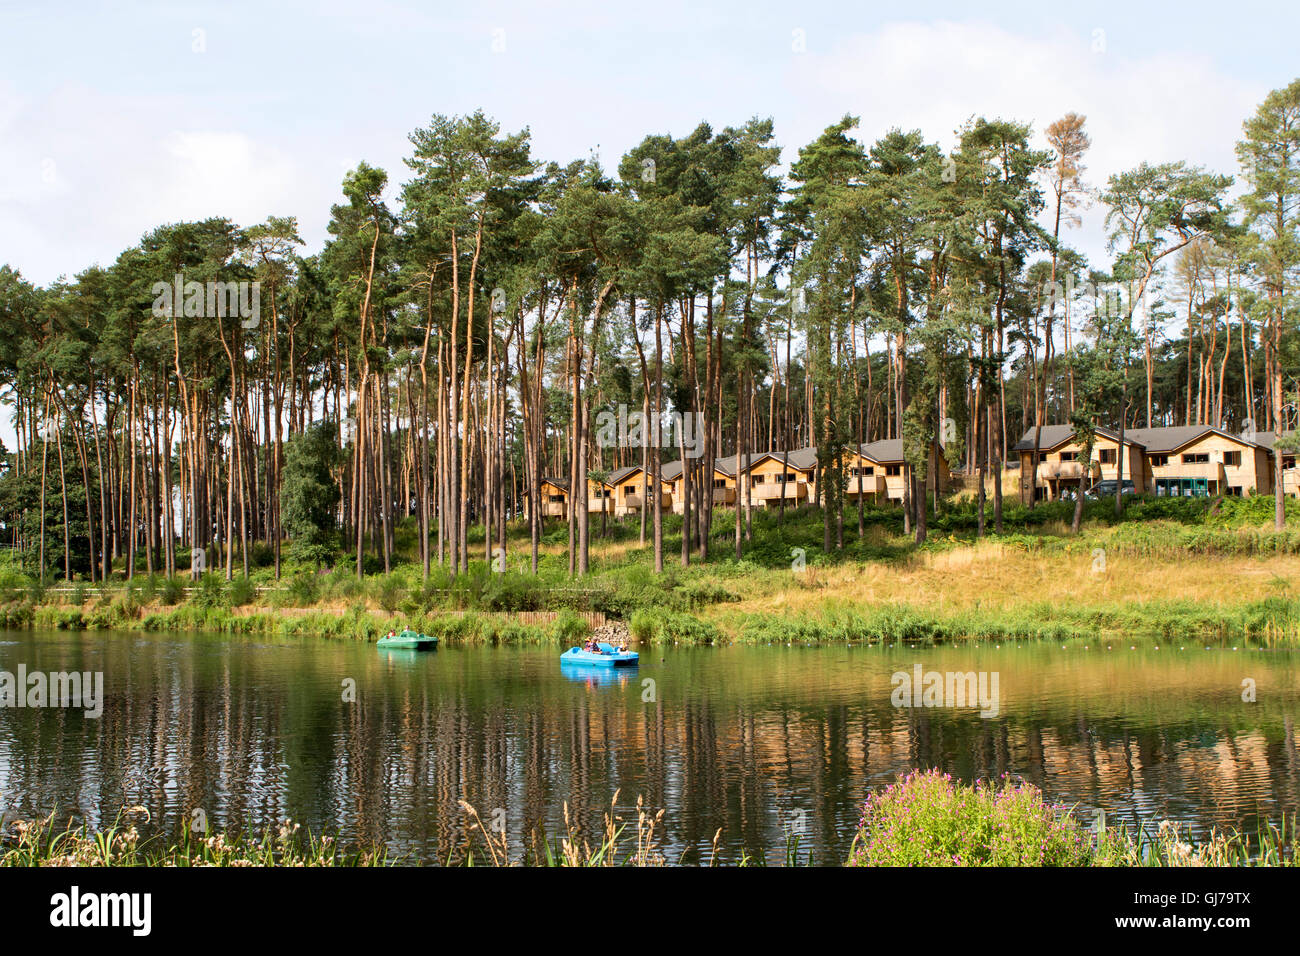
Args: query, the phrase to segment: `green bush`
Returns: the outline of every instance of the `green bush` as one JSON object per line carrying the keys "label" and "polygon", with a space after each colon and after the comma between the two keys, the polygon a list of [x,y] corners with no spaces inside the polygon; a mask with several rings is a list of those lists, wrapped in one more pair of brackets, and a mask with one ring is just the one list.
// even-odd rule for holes
{"label": "green bush", "polygon": [[257,596],[257,587],[248,577],[240,576],[230,580],[227,590],[227,599],[231,607],[243,606],[253,602]]}
{"label": "green bush", "polygon": [[550,627],[555,640],[562,644],[576,644],[588,635],[590,627],[587,621],[571,611],[566,610],[559,613]]}
{"label": "green bush", "polygon": [[39,628],[70,630],[81,630],[85,628],[86,624],[81,608],[62,608],[47,605],[36,609],[33,618],[33,626]]}
{"label": "green bush", "polygon": [[978,782],[972,786],[954,784],[947,773],[917,770],[868,799],[848,865],[860,866],[1077,866],[1090,864],[1093,853],[1091,836],[1065,809],[1045,804],[1039,791],[1030,785]]}
{"label": "green bush", "polygon": [[19,600],[27,596],[28,589],[32,583],[32,579],[25,574],[13,567],[2,567],[0,571],[0,601],[7,603]]}
{"label": "green bush", "polygon": [[218,572],[210,571],[203,574],[197,583],[192,596],[193,603],[199,608],[213,608],[223,606],[225,602],[225,582]]}
{"label": "green bush", "polygon": [[34,611],[33,605],[27,601],[12,601],[0,606],[0,627],[11,629],[26,628],[33,624]]}
{"label": "green bush", "polygon": [[46,594],[46,584],[41,579],[32,579],[27,587],[27,596],[29,601],[34,605],[38,605],[44,602]]}
{"label": "green bush", "polygon": [[409,585],[401,574],[391,573],[382,576],[379,580],[374,593],[377,601],[384,610],[390,613],[397,611],[409,589]]}
{"label": "green bush", "polygon": [[634,613],[629,626],[630,633],[639,641],[645,643],[671,643],[693,645],[713,644],[719,637],[719,632],[712,622],[702,620],[688,614],[644,609]]}
{"label": "green bush", "polygon": [[307,607],[316,603],[320,596],[321,586],[318,575],[310,571],[302,571],[293,575],[288,579],[287,588],[295,607]]}
{"label": "green bush", "polygon": [[178,577],[171,576],[164,579],[160,588],[159,595],[162,603],[167,606],[172,606],[181,602],[185,597],[184,585]]}
{"label": "green bush", "polygon": [[480,598],[483,607],[490,610],[515,612],[520,611],[532,611],[542,609],[545,604],[545,597],[540,580],[530,574],[526,575],[515,572],[506,571],[502,573],[495,573],[484,585]]}

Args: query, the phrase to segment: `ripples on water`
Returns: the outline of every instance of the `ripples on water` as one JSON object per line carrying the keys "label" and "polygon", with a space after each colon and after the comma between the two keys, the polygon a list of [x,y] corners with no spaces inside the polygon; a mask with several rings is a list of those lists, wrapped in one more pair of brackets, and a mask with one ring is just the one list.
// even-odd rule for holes
{"label": "ripples on water", "polygon": [[[457,856],[466,840],[463,798],[488,815],[502,807],[514,847],[534,826],[559,834],[567,801],[574,821],[595,832],[616,790],[621,808],[630,812],[641,794],[650,808],[666,808],[663,837],[670,859],[700,860],[720,827],[724,861],[746,852],[782,859],[788,829],[804,827],[800,843],[821,861],[836,861],[847,853],[866,793],[911,767],[938,766],[966,780],[1016,773],[1088,820],[1102,807],[1111,822],[1170,818],[1187,822],[1199,836],[1215,825],[1247,828],[1297,812],[1300,776],[1295,720],[1300,700],[1300,656],[1290,653],[1093,645],[921,649],[864,647],[647,649],[639,669],[609,674],[560,667],[558,649],[448,648],[421,654],[337,641],[100,633],[31,632],[7,634],[0,644],[0,671],[104,671],[106,703],[98,721],[75,710],[0,710],[0,807],[9,817],[75,813],[98,825],[135,803],[150,809],[153,827],[174,834],[195,807],[216,827],[260,827],[286,817],[433,863]],[[935,671],[998,671],[1002,705],[996,719],[982,719],[974,709],[894,708],[890,675],[918,664]],[[1241,701],[1242,678],[1256,680],[1257,702]],[[344,681],[356,681],[356,703],[343,701]]]}

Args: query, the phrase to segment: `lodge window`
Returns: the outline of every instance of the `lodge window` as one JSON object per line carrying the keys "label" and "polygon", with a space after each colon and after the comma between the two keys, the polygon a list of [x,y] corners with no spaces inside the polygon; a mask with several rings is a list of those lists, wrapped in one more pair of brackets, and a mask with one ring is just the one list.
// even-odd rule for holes
{"label": "lodge window", "polygon": [[1238,497],[1242,496],[1242,488],[1239,486],[1229,486],[1227,490],[1228,495]]}
{"label": "lodge window", "polygon": [[1204,478],[1156,478],[1155,483],[1155,492],[1158,497],[1168,496],[1175,497],[1204,497],[1216,493],[1218,483]]}
{"label": "lodge window", "polygon": [[752,476],[752,483],[756,485],[764,483],[766,475],[758,474]]}
{"label": "lodge window", "polygon": [[631,497],[635,493],[636,489],[632,486],[625,486],[623,489],[624,497]]}
{"label": "lodge window", "polygon": [[901,475],[902,467],[901,465],[888,465],[886,468],[886,476],[897,476]]}
{"label": "lodge window", "polygon": [[719,489],[726,489],[726,479],[720,478],[715,478],[713,482],[713,487]]}
{"label": "lodge window", "polygon": [[1099,450],[1099,462],[1103,464],[1114,464],[1116,461],[1116,449],[1112,448],[1108,448]]}
{"label": "lodge window", "polygon": [[549,501],[553,503],[563,503],[564,499],[564,495],[560,494],[553,494],[549,496]]}
{"label": "lodge window", "polygon": [[1204,464],[1209,462],[1209,457],[1208,453],[1189,453],[1182,456],[1182,460],[1184,464]]}
{"label": "lodge window", "polygon": [[1296,460],[1295,456],[1283,456],[1283,469],[1290,469],[1294,468],[1296,464]]}
{"label": "lodge window", "polygon": [[1225,451],[1223,457],[1225,466],[1234,467],[1239,467],[1241,464],[1241,451]]}
{"label": "lodge window", "polygon": [[1078,460],[1079,453],[1076,451],[1070,451],[1066,452],[1061,452],[1059,460],[1062,462],[1073,462]]}
{"label": "lodge window", "polygon": [[1150,455],[1150,462],[1153,467],[1162,467],[1168,465],[1168,455],[1166,454]]}

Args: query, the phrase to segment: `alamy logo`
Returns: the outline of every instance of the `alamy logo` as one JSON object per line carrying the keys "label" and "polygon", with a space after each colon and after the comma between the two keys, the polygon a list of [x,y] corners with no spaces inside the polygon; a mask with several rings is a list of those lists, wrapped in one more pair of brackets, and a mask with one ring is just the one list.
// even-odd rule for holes
{"label": "alamy logo", "polygon": [[130,927],[136,937],[147,936],[151,933],[151,893],[81,893],[78,886],[73,885],[68,893],[56,893],[51,898],[50,926],[61,928],[94,927]]}
{"label": "alamy logo", "polygon": [[699,417],[693,413],[664,412],[659,417],[659,429],[655,428],[655,416],[638,411],[629,412],[626,404],[620,404],[616,412],[605,410],[598,412],[595,418],[595,440],[600,448],[629,447],[683,449],[685,457],[694,459],[702,456],[704,451],[704,431]]}
{"label": "alamy logo", "polygon": [[87,718],[98,719],[103,713],[103,672],[97,672],[28,672],[25,664],[20,664],[16,674],[8,671],[0,671],[0,708],[41,708],[45,707],[82,708]]}
{"label": "alamy logo", "polygon": [[183,274],[177,273],[171,283],[161,281],[154,283],[151,291],[155,297],[151,314],[160,318],[181,315],[192,318],[240,317],[243,329],[254,329],[260,325],[260,282],[185,281]]}
{"label": "alamy logo", "polygon": [[923,671],[922,665],[916,663],[910,676],[906,671],[895,672],[890,680],[894,688],[890,702],[896,707],[979,707],[981,718],[995,718],[999,711],[999,672],[951,672]]}
{"label": "alamy logo", "polygon": [[1050,279],[1043,282],[1041,292],[1043,304],[1047,311],[1052,312],[1059,306],[1064,309],[1077,302],[1089,304],[1097,318],[1123,318],[1127,309],[1131,309],[1134,320],[1141,327],[1149,310],[1152,289],[1144,288],[1139,296],[1136,282],[1123,282],[1096,284],[1090,278],[1077,284],[1072,275],[1067,275],[1063,281]]}

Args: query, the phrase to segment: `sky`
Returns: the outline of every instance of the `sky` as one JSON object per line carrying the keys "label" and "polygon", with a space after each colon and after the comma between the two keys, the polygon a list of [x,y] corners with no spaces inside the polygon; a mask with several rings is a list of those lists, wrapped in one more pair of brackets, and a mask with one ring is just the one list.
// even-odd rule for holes
{"label": "sky", "polygon": [[[160,224],[222,215],[246,226],[275,215],[297,216],[307,252],[319,250],[344,173],[362,159],[389,171],[391,198],[407,177],[408,134],[436,113],[461,114],[481,108],[509,131],[529,127],[537,159],[566,161],[597,154],[608,168],[648,133],[688,134],[702,119],[719,128],[770,115],[786,162],[845,112],[860,117],[859,137],[868,144],[891,128],[917,129],[947,149],[961,123],[976,114],[1032,122],[1041,146],[1044,127],[1068,111],[1084,113],[1093,141],[1084,178],[1094,185],[1140,162],[1182,160],[1232,174],[1242,122],[1270,90],[1288,84],[1300,71],[1294,51],[1300,8],[1240,0],[1229,9],[1196,0],[1177,4],[935,3],[611,3],[400,3],[389,0],[305,3],[13,3],[0,0],[0,258],[40,285],[105,264]],[[1066,239],[1100,265],[1108,265],[1099,206]]]}

